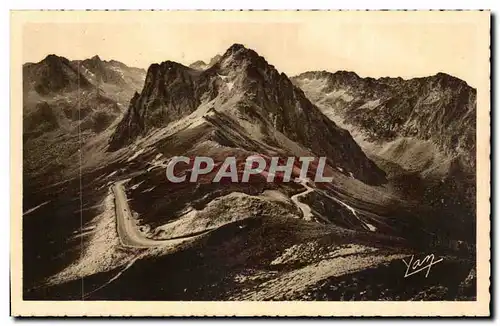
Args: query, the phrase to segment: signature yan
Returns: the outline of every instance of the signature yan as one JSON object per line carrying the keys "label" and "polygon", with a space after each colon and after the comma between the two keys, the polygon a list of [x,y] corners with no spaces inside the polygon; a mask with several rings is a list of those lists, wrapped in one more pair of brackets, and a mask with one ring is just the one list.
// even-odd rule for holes
{"label": "signature yan", "polygon": [[442,259],[436,260],[434,254],[430,254],[421,259],[415,259],[413,254],[408,262],[404,259],[402,259],[407,267],[405,274],[405,278],[423,271],[427,270],[425,277],[427,278],[432,266],[444,260]]}

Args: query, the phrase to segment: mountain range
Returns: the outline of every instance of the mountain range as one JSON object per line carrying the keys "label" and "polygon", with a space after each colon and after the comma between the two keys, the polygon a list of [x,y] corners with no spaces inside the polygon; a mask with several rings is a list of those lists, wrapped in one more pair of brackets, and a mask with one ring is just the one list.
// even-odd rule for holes
{"label": "mountain range", "polygon": [[51,54],[38,63],[27,63],[23,65],[23,144],[28,155],[24,155],[24,171],[30,175],[40,175],[57,171],[68,164],[85,141],[107,130],[121,114],[134,92],[141,87],[145,76],[145,71],[141,69],[128,67],[122,63],[115,61],[102,61],[98,56],[82,61],[73,61]]}
{"label": "mountain range", "polygon": [[[150,66],[142,92],[135,94],[130,103],[130,107],[111,138],[111,147],[123,146],[137,137],[147,135],[152,129],[165,127],[170,123],[192,114],[198,117],[213,116],[211,141],[220,141],[222,137],[229,138],[216,122],[227,124],[227,121],[220,121],[219,115],[223,115],[234,124],[240,125],[246,136],[283,150],[293,152],[297,146],[320,155],[326,155],[331,165],[335,165],[367,182],[381,182],[384,178],[384,173],[366,157],[349,133],[324,116],[316,106],[311,103],[300,89],[294,86],[285,74],[281,74],[256,52],[236,43],[215,63],[206,70],[198,71],[174,62],[168,61]],[[230,145],[248,150],[257,149],[247,142],[237,142]]]}
{"label": "mountain range", "polygon": [[[24,209],[24,287],[27,298],[110,300],[461,300],[475,298],[475,214],[470,187],[475,187],[475,111],[476,91],[461,80],[445,74],[408,80],[397,78],[362,78],[351,72],[306,72],[292,78],[280,72],[261,55],[241,44],[234,44],[207,64],[200,61],[187,66],[171,61],[151,64],[147,71],[97,57],[75,62],[52,54],[40,62],[23,65]],[[198,183],[168,183],[164,171],[171,157],[178,156],[209,156],[218,164],[231,155],[241,167],[248,156],[258,155],[269,161],[271,157],[327,157],[326,174],[334,179],[330,184],[307,181],[266,183],[265,171],[247,183],[212,183],[213,172],[202,177]],[[434,266],[430,278],[404,278],[403,257],[431,252],[446,257],[445,263]],[[178,172],[189,173],[187,166]]]}
{"label": "mountain range", "polygon": [[[470,172],[475,172],[476,98],[476,90],[460,79],[440,72],[433,76],[405,80],[401,78],[361,78],[355,72],[340,71],[333,73],[322,71],[304,72],[293,78],[294,83],[303,89],[307,95],[326,115],[339,122],[353,134],[363,134],[359,139],[366,142],[386,145],[380,147],[379,153],[389,159],[399,162],[408,169],[426,170],[430,172],[444,172],[439,168],[440,162],[436,162],[437,153],[447,158],[448,165],[455,160]],[[408,147],[415,147],[416,152],[424,148],[430,152],[420,160],[414,156],[405,163],[403,154],[398,156],[404,146],[403,151],[412,151]],[[370,152],[370,146],[364,147]],[[437,171],[429,171],[432,167]]]}
{"label": "mountain range", "polygon": [[353,72],[341,71],[333,73],[322,71],[310,71],[291,78],[319,108],[322,112],[351,133],[367,155],[387,172],[396,176],[406,184],[406,190],[417,196],[423,202],[441,207],[445,206],[447,211],[454,211],[456,215],[468,215],[467,219],[474,219],[476,194],[476,102],[477,92],[464,81],[444,73],[438,73],[432,76],[409,79],[395,78],[362,78]]}

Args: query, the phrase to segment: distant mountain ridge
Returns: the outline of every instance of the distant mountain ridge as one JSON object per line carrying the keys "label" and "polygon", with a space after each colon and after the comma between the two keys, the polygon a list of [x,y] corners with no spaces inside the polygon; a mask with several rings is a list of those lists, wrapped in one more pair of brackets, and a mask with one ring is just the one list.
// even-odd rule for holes
{"label": "distant mountain ridge", "polygon": [[395,78],[361,78],[355,72],[340,71],[333,73],[321,71],[303,73],[291,79],[297,86],[303,89],[309,99],[319,107],[324,114],[350,132],[366,154],[388,173],[389,179],[398,184],[402,192],[451,216],[457,216],[470,227],[475,220],[476,208],[476,90],[460,79],[440,72],[433,76],[409,79]]}
{"label": "distant mountain ridge", "polygon": [[103,89],[104,92],[108,94],[118,102],[126,106],[136,90],[141,89],[144,83],[146,71],[141,68],[130,67],[116,60],[104,61],[97,55],[89,59],[71,61],[72,65],[78,67],[85,77],[94,85]]}
{"label": "distant mountain ridge", "polygon": [[475,169],[476,133],[476,90],[460,79],[440,72],[433,76],[405,80],[401,78],[362,78],[353,72],[340,71],[333,73],[322,71],[304,72],[293,78],[294,83],[303,89],[311,100],[330,116],[341,120],[346,124],[359,129],[366,134],[368,140],[376,142],[389,142],[401,138],[412,138],[432,142],[441,151],[449,157],[458,158],[461,164],[471,171]]}
{"label": "distant mountain ridge", "polygon": [[39,174],[50,168],[60,169],[60,167],[68,164],[69,157],[75,153],[80,147],[82,142],[106,130],[122,113],[125,106],[133,95],[134,91],[142,87],[145,71],[141,69],[131,68],[117,61],[102,61],[97,55],[90,59],[73,61],[57,55],[51,54],[37,63],[27,63],[23,65],[23,135],[24,145],[30,155],[24,156],[25,170],[30,174]]}
{"label": "distant mountain ridge", "polygon": [[201,60],[196,61],[189,65],[189,67],[198,70],[205,70],[209,68],[215,64],[220,60],[221,56],[222,55],[216,55],[210,60],[208,64]]}
{"label": "distant mountain ridge", "polygon": [[85,77],[68,59],[51,54],[38,63],[28,63],[23,66],[23,87],[25,91],[33,90],[42,95],[49,95],[58,92],[75,90],[79,88],[88,89],[92,85]]}
{"label": "distant mountain ridge", "polygon": [[[71,61],[64,57],[51,54],[37,63],[25,63],[23,66],[23,87],[26,92],[35,92],[41,96],[47,96],[56,95],[62,92],[69,92],[77,90],[87,90],[101,88],[101,91],[112,97],[116,97],[115,93],[119,92],[128,93],[125,100],[118,97],[116,101],[121,102],[128,103],[135,90],[139,89],[143,86],[146,70],[139,68],[130,67],[116,60],[104,61],[97,55],[89,59]],[[113,89],[108,89],[111,87],[116,87]]]}

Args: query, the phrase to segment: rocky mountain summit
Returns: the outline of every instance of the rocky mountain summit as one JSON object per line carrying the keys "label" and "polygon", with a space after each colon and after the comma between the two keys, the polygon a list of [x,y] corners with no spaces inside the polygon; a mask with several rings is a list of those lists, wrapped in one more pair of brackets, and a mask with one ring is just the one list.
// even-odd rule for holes
{"label": "rocky mountain summit", "polygon": [[295,86],[284,73],[280,73],[262,57],[254,51],[239,44],[233,44],[213,66],[202,72],[171,61],[151,65],[148,70],[144,87],[141,93],[136,93],[132,99],[128,110],[111,138],[110,145],[111,150],[125,146],[140,136],[145,136],[154,129],[163,127],[198,110],[222,112],[233,119],[241,126],[251,125],[250,136],[265,138],[268,143],[276,143],[276,134],[278,133],[319,155],[327,156],[331,164],[346,169],[366,182],[381,182],[384,178],[384,173],[372,162],[367,158],[346,130],[340,128],[307,99],[302,90]]}
{"label": "rocky mountain summit", "polygon": [[79,89],[89,89],[91,84],[68,59],[51,54],[38,63],[28,63],[23,66],[23,87],[26,92],[34,91],[42,96],[64,91],[71,91]]}

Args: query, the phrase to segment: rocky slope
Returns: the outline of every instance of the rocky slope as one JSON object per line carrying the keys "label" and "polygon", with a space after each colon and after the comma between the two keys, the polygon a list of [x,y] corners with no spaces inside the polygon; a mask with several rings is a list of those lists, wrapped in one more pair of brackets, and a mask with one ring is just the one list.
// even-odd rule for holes
{"label": "rocky slope", "polygon": [[303,89],[309,98],[331,119],[350,131],[367,155],[389,174],[390,183],[404,196],[433,207],[443,219],[448,219],[463,228],[460,232],[472,242],[475,237],[476,191],[476,91],[464,81],[443,73],[439,73],[433,76],[406,80],[399,78],[362,78],[353,72],[340,71],[333,73],[320,71],[318,72],[307,72],[293,78],[294,83]]}
{"label": "rocky slope", "polygon": [[28,63],[23,66],[23,89],[25,94],[29,92],[35,92],[41,96],[50,95],[62,91],[70,91],[80,89],[89,89],[91,86],[90,82],[74,67],[68,59],[51,54],[38,63]]}
{"label": "rocky slope", "polygon": [[118,61],[113,60],[107,61],[103,60],[97,55],[89,59],[72,61],[72,66],[77,66],[84,76],[93,84],[103,89],[103,91],[120,104],[126,106],[135,92],[143,87],[146,71],[140,68],[130,67]]}
{"label": "rocky slope", "polygon": [[346,170],[365,182],[376,183],[384,181],[384,173],[371,161],[367,158],[346,130],[340,128],[326,117],[319,109],[308,100],[300,89],[294,86],[284,73],[280,73],[256,52],[236,43],[228,49],[218,62],[206,70],[198,71],[171,61],[151,65],[148,71],[144,87],[141,93],[136,93],[132,99],[128,110],[112,137],[110,144],[110,149],[117,149],[130,143],[138,137],[147,135],[154,129],[163,127],[195,112],[215,112],[217,117],[225,116],[247,131],[251,137],[261,139],[268,144],[276,144],[283,135],[289,142],[298,144],[320,156],[327,156],[331,165]]}
{"label": "rocky slope", "polygon": [[438,162],[432,162],[436,155],[444,154],[440,161],[448,161],[448,168],[451,163],[462,165],[466,171],[475,171],[476,97],[476,90],[469,86],[462,80],[443,73],[428,77],[405,80],[401,78],[362,78],[353,72],[340,71],[333,73],[321,71],[303,73],[293,78],[294,83],[303,89],[311,100],[321,108],[323,112],[333,119],[341,122],[353,133],[362,133],[361,138],[368,142],[391,145],[384,148],[386,158],[394,160],[412,170],[411,161],[418,162],[418,155],[398,162],[398,157],[403,157],[405,151],[435,151],[429,161],[425,161],[415,169],[424,170]]}

